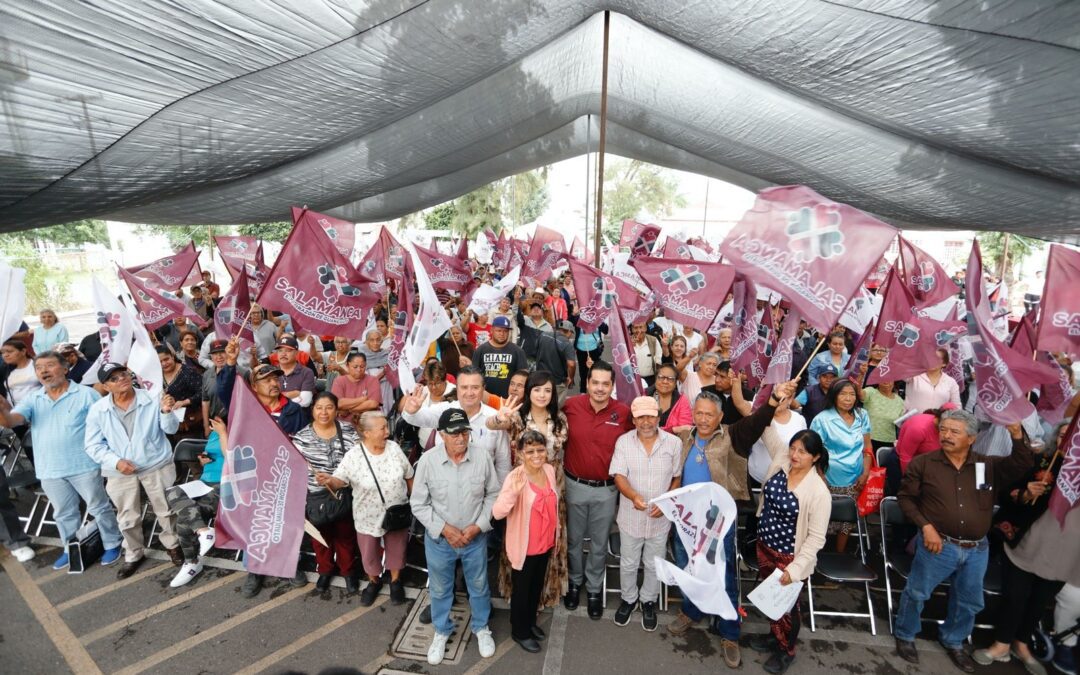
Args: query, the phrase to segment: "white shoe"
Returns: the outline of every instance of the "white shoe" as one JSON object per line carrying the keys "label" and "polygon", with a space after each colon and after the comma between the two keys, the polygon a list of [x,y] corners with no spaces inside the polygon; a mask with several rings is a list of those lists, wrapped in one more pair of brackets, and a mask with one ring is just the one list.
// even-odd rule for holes
{"label": "white shoe", "polygon": [[24,563],[33,559],[36,555],[33,549],[28,546],[22,546],[22,547],[12,550],[11,553],[19,562]]}
{"label": "white shoe", "polygon": [[446,645],[450,636],[442,634],[436,631],[429,649],[427,658],[429,665],[439,665],[443,660],[445,653]]}
{"label": "white shoe", "polygon": [[214,546],[216,539],[216,535],[212,528],[198,535],[199,549],[200,558],[208,553]]}
{"label": "white shoe", "polygon": [[192,562],[185,562],[176,576],[170,584],[170,588],[177,588],[187,584],[203,571],[203,564],[200,562],[190,563]]}
{"label": "white shoe", "polygon": [[489,628],[485,627],[475,633],[477,638],[479,653],[482,658],[490,658],[495,654],[496,648],[492,633]]}

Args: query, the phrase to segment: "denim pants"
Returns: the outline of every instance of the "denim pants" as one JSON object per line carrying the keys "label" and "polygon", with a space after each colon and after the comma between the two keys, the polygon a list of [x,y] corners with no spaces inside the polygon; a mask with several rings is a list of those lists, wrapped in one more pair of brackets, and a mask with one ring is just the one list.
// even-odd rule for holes
{"label": "denim pants", "polygon": [[947,541],[943,543],[941,552],[937,554],[928,553],[923,544],[923,537],[920,531],[915,540],[916,552],[909,577],[899,602],[894,631],[896,638],[912,642],[921,629],[921,613],[925,602],[937,586],[948,578],[951,582],[948,598],[947,616],[939,631],[939,641],[947,648],[959,648],[972,631],[976,615],[984,606],[983,585],[989,554],[989,545],[985,536],[975,548],[962,548]]}
{"label": "denim pants", "polygon": [[472,614],[471,628],[474,633],[487,627],[491,608],[487,568],[487,533],[482,533],[466,546],[459,548],[452,547],[444,538],[435,539],[425,533],[425,553],[428,569],[433,625],[438,634],[449,635],[455,627],[449,617],[453,601],[456,560],[461,559]]}
{"label": "denim pants", "polygon": [[[726,566],[725,583],[725,590],[734,607],[739,608],[739,596],[737,575],[738,571],[735,549],[736,535],[736,528],[733,524],[724,537],[723,543]],[[740,619],[730,620],[714,615],[711,619],[710,631],[728,640],[738,641],[740,634]],[[689,562],[689,557],[680,539],[672,527],[672,532],[674,540],[674,562],[677,567],[684,569]],[[684,595],[682,602],[681,609],[684,614],[695,621],[701,620],[706,615],[699,609]]]}
{"label": "denim pants", "polygon": [[112,549],[120,546],[123,540],[115,513],[105,489],[100,470],[96,469],[77,475],[54,479],[41,479],[41,485],[52,506],[61,540],[67,542],[75,535],[81,522],[80,511],[80,498],[86,502],[89,513],[94,517],[105,549]]}

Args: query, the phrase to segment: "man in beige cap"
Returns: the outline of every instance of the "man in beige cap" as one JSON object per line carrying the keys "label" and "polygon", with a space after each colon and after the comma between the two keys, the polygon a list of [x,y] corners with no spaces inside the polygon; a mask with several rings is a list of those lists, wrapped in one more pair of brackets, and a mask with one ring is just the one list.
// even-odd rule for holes
{"label": "man in beige cap", "polygon": [[[621,495],[616,520],[620,535],[620,562],[621,602],[613,621],[619,626],[626,626],[640,598],[642,614],[642,627],[647,631],[655,631],[657,624],[657,601],[661,587],[655,571],[655,558],[665,556],[670,523],[656,506],[649,504],[651,500],[680,485],[681,442],[679,438],[660,429],[658,424],[659,406],[653,397],[643,396],[634,399],[630,407],[635,429],[617,439],[609,470]],[[644,561],[644,578],[639,592],[637,581],[637,569]]]}

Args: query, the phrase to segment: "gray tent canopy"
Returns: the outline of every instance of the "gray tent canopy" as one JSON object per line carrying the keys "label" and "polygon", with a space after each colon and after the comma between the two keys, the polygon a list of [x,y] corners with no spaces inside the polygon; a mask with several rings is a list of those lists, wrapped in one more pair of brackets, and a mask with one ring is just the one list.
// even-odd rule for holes
{"label": "gray tent canopy", "polygon": [[500,177],[597,149],[604,10],[611,10],[607,151],[719,178],[751,189],[798,182],[906,227],[1008,231],[1058,241],[1080,242],[1080,2],[1029,0],[972,3],[961,0],[840,0],[661,2],[654,0],[367,0],[196,0],[189,2],[10,0],[0,5],[0,228],[7,231],[91,217],[150,223],[233,223],[281,220],[294,203],[357,221],[385,220],[443,202]]}

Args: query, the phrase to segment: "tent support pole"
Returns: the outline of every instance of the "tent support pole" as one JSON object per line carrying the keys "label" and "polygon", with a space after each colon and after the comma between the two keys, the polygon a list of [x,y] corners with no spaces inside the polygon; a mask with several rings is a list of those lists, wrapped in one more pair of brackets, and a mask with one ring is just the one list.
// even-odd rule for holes
{"label": "tent support pole", "polygon": [[1009,250],[1010,241],[1011,237],[1011,233],[1006,233],[1003,248],[999,277],[1003,283],[1005,280],[1005,275]]}
{"label": "tent support pole", "polygon": [[602,70],[600,120],[598,148],[597,189],[597,201],[595,213],[594,250],[594,264],[599,267],[601,258],[601,228],[603,209],[604,169],[606,134],[607,103],[610,12],[605,10],[604,15],[603,49],[602,56]]}

